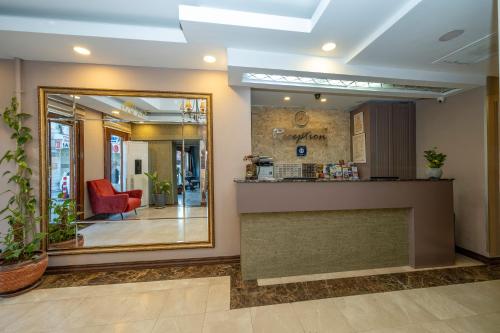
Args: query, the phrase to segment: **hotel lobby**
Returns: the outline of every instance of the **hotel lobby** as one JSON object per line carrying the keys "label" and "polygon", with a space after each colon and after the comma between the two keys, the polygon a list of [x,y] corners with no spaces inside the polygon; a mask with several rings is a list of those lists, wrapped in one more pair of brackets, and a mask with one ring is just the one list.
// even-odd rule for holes
{"label": "hotel lobby", "polygon": [[273,0],[261,1],[193,0],[122,2],[0,0],[0,277],[0,332],[6,332],[395,332],[500,332],[500,159],[498,5],[496,0]]}

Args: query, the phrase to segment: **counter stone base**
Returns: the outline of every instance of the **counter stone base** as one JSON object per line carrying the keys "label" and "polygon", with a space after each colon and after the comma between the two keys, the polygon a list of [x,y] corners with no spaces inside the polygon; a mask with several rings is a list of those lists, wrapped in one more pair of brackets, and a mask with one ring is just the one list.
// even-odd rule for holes
{"label": "counter stone base", "polygon": [[409,265],[408,225],[412,209],[370,209],[368,210],[350,210],[299,212],[265,213],[248,213],[240,214],[241,228],[241,262],[242,274],[244,280],[345,271]]}

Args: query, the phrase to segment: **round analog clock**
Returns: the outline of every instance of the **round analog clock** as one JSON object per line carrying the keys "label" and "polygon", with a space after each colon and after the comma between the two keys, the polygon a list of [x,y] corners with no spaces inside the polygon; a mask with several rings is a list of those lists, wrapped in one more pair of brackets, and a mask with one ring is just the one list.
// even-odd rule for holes
{"label": "round analog clock", "polygon": [[295,118],[294,118],[296,126],[302,127],[306,126],[309,120],[309,115],[304,111],[300,111],[295,114]]}

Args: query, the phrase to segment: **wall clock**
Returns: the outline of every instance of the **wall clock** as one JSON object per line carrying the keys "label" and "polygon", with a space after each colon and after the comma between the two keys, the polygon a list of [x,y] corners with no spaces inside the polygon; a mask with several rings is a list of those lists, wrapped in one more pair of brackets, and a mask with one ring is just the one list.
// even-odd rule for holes
{"label": "wall clock", "polygon": [[309,115],[304,111],[299,111],[297,112],[296,112],[294,117],[295,123],[298,127],[305,127],[309,121]]}

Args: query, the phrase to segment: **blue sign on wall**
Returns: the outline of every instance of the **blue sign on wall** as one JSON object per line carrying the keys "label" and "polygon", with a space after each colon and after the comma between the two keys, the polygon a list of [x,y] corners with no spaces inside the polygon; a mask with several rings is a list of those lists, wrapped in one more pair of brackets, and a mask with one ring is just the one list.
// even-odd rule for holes
{"label": "blue sign on wall", "polygon": [[305,146],[297,146],[296,151],[296,155],[299,157],[303,157],[307,155],[307,147]]}

